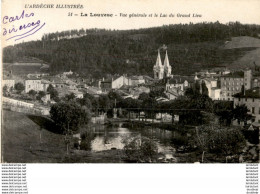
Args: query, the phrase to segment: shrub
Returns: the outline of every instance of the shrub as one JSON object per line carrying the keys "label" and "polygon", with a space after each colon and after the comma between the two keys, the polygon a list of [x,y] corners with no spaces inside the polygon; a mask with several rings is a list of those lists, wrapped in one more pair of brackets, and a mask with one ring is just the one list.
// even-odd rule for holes
{"label": "shrub", "polygon": [[158,148],[155,142],[148,138],[143,137],[141,138],[135,138],[131,139],[128,143],[127,141],[126,144],[124,147],[125,152],[128,159],[128,160],[140,162],[150,162],[157,159],[158,149]]}

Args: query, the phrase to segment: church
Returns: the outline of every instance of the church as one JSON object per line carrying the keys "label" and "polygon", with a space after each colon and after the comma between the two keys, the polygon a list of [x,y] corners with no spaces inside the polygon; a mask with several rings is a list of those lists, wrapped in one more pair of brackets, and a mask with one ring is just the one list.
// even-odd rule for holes
{"label": "church", "polygon": [[154,74],[154,78],[157,79],[162,79],[168,77],[172,76],[171,75],[171,64],[170,66],[168,56],[167,51],[166,49],[166,52],[163,66],[162,63],[160,55],[160,50],[158,50],[158,54],[157,58],[156,63],[153,68]]}

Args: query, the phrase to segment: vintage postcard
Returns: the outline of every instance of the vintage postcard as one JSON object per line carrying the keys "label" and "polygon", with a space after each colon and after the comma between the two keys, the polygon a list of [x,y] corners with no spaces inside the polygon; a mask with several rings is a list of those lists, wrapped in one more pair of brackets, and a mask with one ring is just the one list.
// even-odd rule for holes
{"label": "vintage postcard", "polygon": [[2,52],[1,75],[1,163],[191,163],[259,163],[260,91],[260,2],[256,0],[221,0],[217,1],[203,0],[194,1],[190,0],[113,0],[109,1],[81,0],[74,1],[64,0],[50,1],[24,0],[1,1],[1,46]]}

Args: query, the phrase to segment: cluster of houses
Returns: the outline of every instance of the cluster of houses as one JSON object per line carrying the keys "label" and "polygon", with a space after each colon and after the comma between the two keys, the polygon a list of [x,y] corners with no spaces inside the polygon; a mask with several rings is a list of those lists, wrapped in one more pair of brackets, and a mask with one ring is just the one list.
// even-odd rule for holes
{"label": "cluster of houses", "polygon": [[[25,93],[29,93],[32,89],[37,92],[42,91],[47,92],[47,88],[51,85],[58,91],[59,97],[63,97],[67,94],[73,93],[78,98],[83,98],[83,94],[86,93],[96,96],[107,93],[112,90],[117,90],[123,98],[132,98],[137,99],[141,93],[148,93],[152,91],[159,91],[165,94],[164,97],[158,98],[158,101],[164,101],[173,100],[184,94],[186,89],[190,87],[197,82],[201,85],[204,83],[208,90],[209,97],[213,100],[233,101],[235,105],[243,103],[250,109],[250,113],[256,118],[255,121],[260,124],[260,104],[259,102],[260,72],[256,73],[250,69],[245,69],[241,71],[232,72],[225,68],[219,68],[197,72],[193,75],[186,76],[178,75],[171,75],[172,67],[169,62],[167,50],[165,54],[164,63],[161,62],[160,50],[158,50],[158,54],[155,65],[153,67],[154,78],[144,75],[136,76],[119,75],[115,75],[98,80],[89,80],[76,76],[71,76],[75,74],[71,70],[58,75],[40,74],[28,74],[24,80]],[[10,74],[9,77],[5,77],[3,81],[3,86],[14,89],[15,81]],[[239,92],[244,91],[244,95],[236,96]],[[252,96],[252,90],[255,95]]]}
{"label": "cluster of houses", "polygon": [[153,68],[155,81],[150,85],[150,89],[153,90],[163,91],[166,95],[169,100],[175,99],[179,96],[184,95],[185,90],[190,87],[197,82],[201,86],[203,82],[208,90],[208,95],[212,100],[217,101],[233,101],[234,107],[242,104],[246,105],[249,111],[248,113],[254,117],[252,124],[256,126],[260,126],[260,72],[256,65],[254,69],[247,68],[239,71],[231,71],[226,68],[222,67],[204,71],[196,72],[194,76],[188,76],[172,75],[171,72],[172,67],[169,63],[168,56],[166,50],[165,58],[163,66],[161,60],[160,53],[158,50],[158,54],[156,62]]}

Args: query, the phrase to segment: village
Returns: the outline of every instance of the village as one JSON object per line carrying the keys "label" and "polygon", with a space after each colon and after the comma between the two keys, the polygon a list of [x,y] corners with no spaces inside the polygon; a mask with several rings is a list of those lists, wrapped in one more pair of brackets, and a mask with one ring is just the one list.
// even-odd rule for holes
{"label": "village", "polygon": [[[172,74],[173,63],[169,61],[167,48],[164,44],[158,51],[153,67],[153,76],[143,75],[131,75],[123,74],[107,75],[101,79],[87,78],[71,70],[55,74],[49,74],[47,64],[40,63],[45,72],[27,73],[22,71],[18,73],[8,69],[4,69],[3,84],[3,97],[4,121],[11,122],[9,128],[15,131],[18,126],[19,131],[39,129],[40,141],[33,142],[37,149],[32,151],[32,144],[28,151],[38,155],[38,149],[44,149],[48,154],[53,155],[59,153],[55,160],[51,159],[51,162],[150,162],[198,162],[252,162],[258,160],[257,147],[259,140],[260,112],[260,69],[255,63],[254,68],[231,70],[224,66],[199,71],[191,75],[184,75]],[[56,139],[58,144],[54,150],[48,152],[49,146],[43,147],[43,131],[48,132],[46,143],[52,144],[53,133],[58,133]],[[151,146],[150,151],[141,152],[137,149],[143,149],[142,144]],[[24,147],[23,142],[18,142],[22,149],[19,154],[23,153],[29,147]],[[25,124],[13,127],[19,119]],[[21,157],[22,161],[35,161],[35,159],[29,159]],[[9,161],[14,161],[13,156],[9,156]],[[213,135],[216,140],[209,142]],[[32,138],[30,134],[23,138]],[[133,145],[142,147],[136,148],[130,147]],[[32,135],[36,138],[38,131]],[[202,138],[208,140],[201,142]],[[91,158],[85,159],[90,154]],[[12,144],[11,140],[5,140]],[[224,140],[228,137],[229,141]]]}
{"label": "village", "polygon": [[[96,80],[83,78],[70,70],[56,75],[51,75],[48,73],[34,73],[18,76],[13,76],[12,71],[4,72],[3,87],[3,92],[4,96],[3,101],[5,105],[18,109],[19,106],[21,111],[35,111],[43,115],[49,115],[49,111],[52,104],[56,103],[57,99],[63,98],[67,95],[74,95],[75,98],[82,99],[86,93],[97,97],[108,94],[111,91],[117,92],[123,99],[131,98],[137,100],[142,93],[161,92],[156,98],[156,102],[165,102],[174,100],[183,95],[187,89],[193,87],[196,82],[200,85],[205,84],[208,92],[208,96],[214,101],[228,101],[233,102],[233,106],[245,104],[249,110],[249,112],[254,118],[248,122],[254,126],[259,127],[260,123],[259,91],[260,83],[259,67],[256,66],[253,70],[249,68],[237,71],[231,71],[224,67],[220,67],[209,70],[202,70],[192,75],[171,75],[172,66],[169,61],[166,49],[165,56],[163,63],[162,62],[159,49],[158,54],[153,70],[155,76],[139,75],[127,76],[127,74],[121,75],[112,75],[106,78]],[[243,95],[235,96],[243,90]],[[166,120],[166,115],[164,115]]]}

